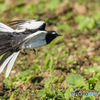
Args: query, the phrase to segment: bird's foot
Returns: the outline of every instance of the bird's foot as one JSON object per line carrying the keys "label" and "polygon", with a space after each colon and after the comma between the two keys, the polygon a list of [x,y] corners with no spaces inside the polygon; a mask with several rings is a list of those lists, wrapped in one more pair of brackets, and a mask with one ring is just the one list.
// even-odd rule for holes
{"label": "bird's foot", "polygon": [[27,49],[23,49],[23,52],[20,52],[24,55],[27,55],[27,52],[25,50]]}
{"label": "bird's foot", "polygon": [[35,55],[36,55],[36,51],[37,50],[33,49]]}

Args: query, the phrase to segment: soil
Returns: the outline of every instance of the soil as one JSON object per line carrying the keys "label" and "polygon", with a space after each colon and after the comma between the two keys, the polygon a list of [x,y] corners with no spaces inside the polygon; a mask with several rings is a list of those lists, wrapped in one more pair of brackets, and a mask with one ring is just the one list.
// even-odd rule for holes
{"label": "soil", "polygon": [[[81,71],[88,68],[88,66],[92,66],[93,64],[100,65],[100,62],[96,60],[91,59],[90,56],[96,55],[100,56],[100,39],[99,39],[96,41],[91,40],[96,37],[95,36],[99,34],[98,32],[96,35],[91,35],[88,33],[80,33],[75,36],[77,37],[73,37],[70,32],[68,33],[67,31],[67,33],[62,41],[63,42],[66,44],[66,49],[68,46],[69,50],[69,56],[68,60],[71,62],[76,61],[78,62],[72,65],[74,66],[70,68],[72,68],[75,69],[77,73],[82,74]],[[37,76],[33,76],[33,79],[26,84],[22,81],[15,82],[14,81],[13,86],[17,85],[18,87],[19,88],[17,93],[18,93],[22,93],[20,94],[20,97],[24,97],[22,96],[25,94],[20,92],[24,91],[24,92],[28,91],[28,88],[31,92],[33,90],[36,94],[35,93],[34,97],[30,95],[29,100],[36,98],[37,92],[39,90],[41,90],[41,87],[44,87],[44,83],[48,78],[50,74],[58,76],[59,78],[63,76],[62,83],[56,82],[58,87],[63,90],[64,93],[66,89],[67,89],[69,85],[65,82],[66,77],[70,75],[71,73],[70,71],[69,65],[67,62],[63,61],[59,62],[57,61],[54,66],[56,66],[55,69],[55,71],[51,72],[45,70],[41,70],[43,71],[37,73]],[[80,13],[80,11],[76,11],[78,10],[76,6],[75,5],[75,9],[73,8],[67,7],[64,5],[62,5],[60,6],[64,8],[64,10],[60,10],[60,11],[55,13],[49,12],[45,14],[41,15],[41,18],[45,17],[54,18],[54,19],[61,14],[61,16],[63,16],[67,10],[72,10],[76,13]],[[5,85],[3,82],[4,78],[4,72],[0,74],[0,96],[5,97],[8,99],[11,94],[12,94],[15,89],[12,89],[8,94],[7,91],[9,90]],[[28,56],[27,54],[25,59],[28,61],[22,65],[30,67],[31,65],[30,61],[31,61],[36,57],[34,56],[38,56],[38,54],[36,55],[31,55],[33,54],[28,51]],[[76,50],[80,51],[83,48],[87,48],[87,51],[82,53],[82,55],[81,56],[80,53],[75,54],[78,56],[74,56],[74,54]],[[98,92],[98,97],[100,97],[100,92],[93,90],[94,89],[88,90],[80,89],[81,91],[88,92]],[[14,66],[13,67],[12,71],[14,71],[18,72],[22,70],[23,69],[18,68]],[[91,73],[88,73],[85,77],[84,75],[84,80],[88,80],[91,75]],[[82,10],[83,8],[85,9],[83,13],[81,11],[82,14],[86,14],[88,12],[86,7],[82,6]],[[38,47],[37,52],[44,50],[43,48],[39,48]],[[20,61],[21,60],[23,55],[21,53],[19,56]],[[58,67],[59,63],[60,64],[65,67],[62,68]],[[52,24],[51,26],[46,26],[49,28],[47,29],[51,29],[53,26]],[[7,11],[4,15],[5,16],[7,17],[8,15]],[[77,23],[72,22],[75,24],[72,26],[75,27]],[[65,74],[67,75],[63,75],[63,72],[67,73]],[[35,82],[39,83],[37,84],[39,85],[35,85]],[[60,52],[62,52],[62,49],[59,49]],[[78,64],[80,67],[81,68],[77,68]],[[15,94],[17,95],[13,97],[16,98],[18,94]],[[64,32],[62,31],[58,32],[60,33]],[[41,57],[41,59],[44,59],[44,57]],[[40,65],[43,65],[43,63],[40,63]],[[59,45],[60,45],[60,43],[56,44]],[[82,5],[77,5],[80,6]],[[82,60],[85,59],[84,61]],[[17,64],[16,62],[15,65]],[[65,85],[66,87],[63,86]],[[67,51],[66,52],[67,54]],[[60,54],[59,55],[60,57]]]}

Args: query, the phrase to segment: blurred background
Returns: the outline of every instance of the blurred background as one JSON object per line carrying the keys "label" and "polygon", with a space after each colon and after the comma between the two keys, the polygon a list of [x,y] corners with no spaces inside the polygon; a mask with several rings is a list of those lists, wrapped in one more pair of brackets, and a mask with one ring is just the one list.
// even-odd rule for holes
{"label": "blurred background", "polygon": [[[64,36],[56,38],[53,42],[48,45],[44,47],[38,48],[36,49],[37,53],[35,56],[32,51],[27,50],[28,55],[24,56],[25,55],[20,54],[16,61],[16,62],[8,78],[6,80],[4,76],[5,71],[0,74],[0,100],[56,100],[77,100],[81,98],[83,100],[95,100],[100,97],[100,33],[95,31],[100,30],[100,1],[98,0],[0,0],[0,22],[4,23],[8,25],[9,21],[25,19],[29,19],[44,20],[46,23],[46,30],[52,30],[56,31]],[[98,96],[77,96],[71,97],[70,93],[73,91],[76,92],[97,92]]]}

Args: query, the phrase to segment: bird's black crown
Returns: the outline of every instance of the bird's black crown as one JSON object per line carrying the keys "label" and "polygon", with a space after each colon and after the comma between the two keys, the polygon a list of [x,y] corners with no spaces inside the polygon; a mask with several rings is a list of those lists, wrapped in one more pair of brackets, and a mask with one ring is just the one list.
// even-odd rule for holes
{"label": "bird's black crown", "polygon": [[46,41],[48,45],[53,39],[54,39],[59,36],[61,36],[61,35],[54,31],[48,31],[47,35],[46,36]]}

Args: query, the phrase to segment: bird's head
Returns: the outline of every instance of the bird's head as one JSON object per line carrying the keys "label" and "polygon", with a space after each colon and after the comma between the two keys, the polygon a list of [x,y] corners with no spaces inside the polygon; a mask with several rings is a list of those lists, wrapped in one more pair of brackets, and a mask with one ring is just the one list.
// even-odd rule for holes
{"label": "bird's head", "polygon": [[63,36],[54,31],[48,31],[47,35],[46,36],[46,41],[48,45],[53,39],[54,39],[59,36]]}

